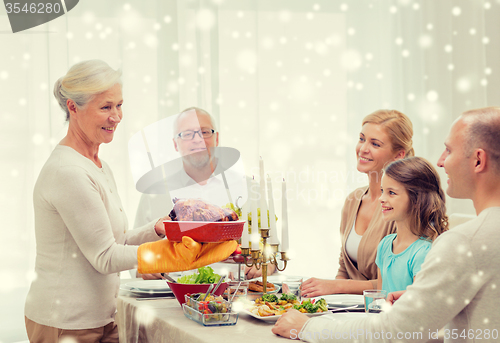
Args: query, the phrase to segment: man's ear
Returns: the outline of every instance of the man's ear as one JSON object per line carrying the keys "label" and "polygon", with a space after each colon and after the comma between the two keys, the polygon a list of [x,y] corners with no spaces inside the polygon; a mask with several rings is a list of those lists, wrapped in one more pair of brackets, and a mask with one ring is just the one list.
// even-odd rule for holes
{"label": "man's ear", "polygon": [[395,160],[403,159],[406,155],[405,151],[404,150],[400,150],[397,154],[394,159]]}
{"label": "man's ear", "polygon": [[177,152],[178,152],[178,148],[177,143],[175,138],[173,138],[174,147]]}
{"label": "man's ear", "polygon": [[218,147],[219,143],[219,134],[217,131],[216,133],[215,146]]}
{"label": "man's ear", "polygon": [[478,173],[483,172],[486,170],[487,164],[487,156],[486,152],[482,149],[476,149],[474,153],[474,171]]}

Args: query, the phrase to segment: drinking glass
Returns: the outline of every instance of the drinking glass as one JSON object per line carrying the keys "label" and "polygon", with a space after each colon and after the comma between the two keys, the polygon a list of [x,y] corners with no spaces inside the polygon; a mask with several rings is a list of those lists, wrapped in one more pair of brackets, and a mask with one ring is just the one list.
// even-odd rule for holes
{"label": "drinking glass", "polygon": [[385,302],[387,295],[387,290],[364,290],[363,293],[364,296],[365,310],[366,313],[378,313],[382,311],[382,307]]}
{"label": "drinking glass", "polygon": [[298,279],[294,280],[287,280],[283,281],[282,286],[282,293],[292,294],[296,296],[298,301],[301,301],[301,291],[302,281],[301,279]]}

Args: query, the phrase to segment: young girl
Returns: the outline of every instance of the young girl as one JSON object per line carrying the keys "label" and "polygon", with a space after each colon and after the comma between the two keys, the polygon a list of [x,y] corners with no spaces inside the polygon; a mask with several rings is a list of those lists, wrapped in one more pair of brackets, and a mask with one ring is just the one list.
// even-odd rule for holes
{"label": "young girl", "polygon": [[387,222],[392,221],[396,223],[397,230],[395,234],[388,235],[378,244],[376,262],[378,269],[378,288],[391,292],[405,290],[408,285],[412,284],[416,275],[420,269],[427,253],[431,247],[431,242],[439,235],[448,229],[448,222],[445,205],[445,197],[440,185],[440,179],[434,167],[424,159],[417,156],[393,162],[386,167],[381,182],[382,194],[380,198],[383,218]]}

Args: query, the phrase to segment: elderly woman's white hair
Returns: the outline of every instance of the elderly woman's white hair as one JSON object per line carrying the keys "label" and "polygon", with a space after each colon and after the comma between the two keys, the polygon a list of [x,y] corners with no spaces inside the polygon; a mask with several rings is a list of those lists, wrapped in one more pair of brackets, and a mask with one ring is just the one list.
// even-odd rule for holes
{"label": "elderly woman's white hair", "polygon": [[116,84],[122,84],[121,77],[121,71],[112,69],[108,64],[100,60],[88,60],[73,65],[66,74],[55,82],[54,89],[54,95],[60,106],[66,112],[66,119],[68,122],[70,115],[67,106],[67,99],[73,100],[78,107],[83,107],[96,95],[105,92]]}

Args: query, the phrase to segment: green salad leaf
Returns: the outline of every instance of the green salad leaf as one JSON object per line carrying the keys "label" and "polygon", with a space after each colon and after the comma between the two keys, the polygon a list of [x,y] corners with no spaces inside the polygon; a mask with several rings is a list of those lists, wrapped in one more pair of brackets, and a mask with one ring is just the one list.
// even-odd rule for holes
{"label": "green salad leaf", "polygon": [[217,283],[221,277],[220,275],[214,273],[213,269],[209,266],[198,268],[198,273],[183,276],[177,279],[177,282],[183,284],[198,284]]}

